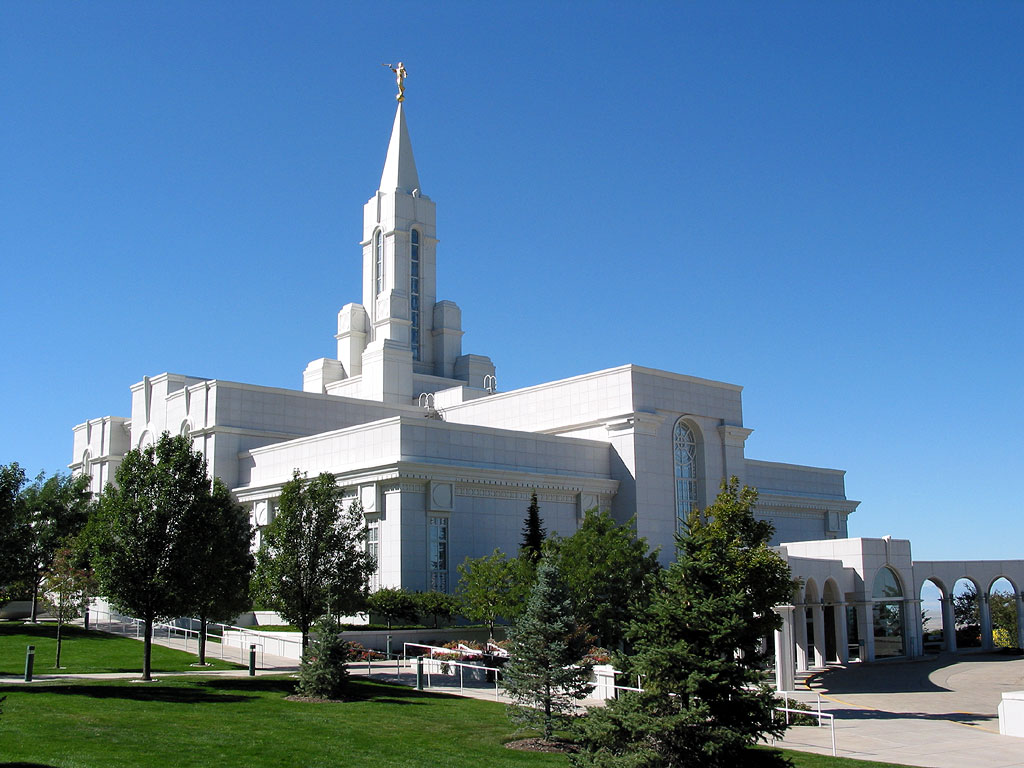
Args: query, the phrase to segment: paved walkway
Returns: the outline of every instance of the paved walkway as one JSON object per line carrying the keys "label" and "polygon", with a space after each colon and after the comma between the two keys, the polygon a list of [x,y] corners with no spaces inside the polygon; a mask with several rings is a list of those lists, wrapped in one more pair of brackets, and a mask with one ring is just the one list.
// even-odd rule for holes
{"label": "paved walkway", "polygon": [[[1024,690],[1024,658],[992,654],[944,655],[920,661],[856,664],[819,673],[807,680],[808,689],[822,694],[824,710],[835,713],[837,747],[839,756],[933,768],[1024,768],[1024,739],[998,735],[997,707],[1003,691]],[[792,728],[778,746],[826,754],[831,754],[830,729],[805,726]]]}

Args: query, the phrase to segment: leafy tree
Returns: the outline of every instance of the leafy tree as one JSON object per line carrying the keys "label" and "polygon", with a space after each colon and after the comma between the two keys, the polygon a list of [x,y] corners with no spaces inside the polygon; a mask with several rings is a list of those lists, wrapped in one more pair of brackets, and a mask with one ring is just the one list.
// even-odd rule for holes
{"label": "leafy tree", "polygon": [[510,620],[519,613],[526,594],[526,581],[523,574],[524,568],[521,559],[510,560],[498,548],[492,554],[474,559],[467,558],[458,568],[460,576],[458,591],[463,615],[470,619],[487,625],[490,639],[494,637],[494,626],[500,616]]}
{"label": "leafy tree", "polygon": [[204,550],[193,575],[196,583],[191,609],[200,621],[199,664],[206,664],[207,625],[210,620],[228,620],[250,606],[249,589],[255,565],[251,549],[254,532],[248,511],[236,501],[227,486],[217,477],[213,482],[211,493],[206,501],[200,522],[202,528],[198,533]]}
{"label": "leafy tree", "polygon": [[48,478],[41,472],[33,482],[22,490],[21,500],[28,517],[31,535],[28,549],[27,580],[32,596],[31,621],[36,622],[37,609],[36,604],[41,583],[59,548],[69,545],[85,526],[89,516],[91,493],[89,489],[90,479],[87,475],[71,475],[58,473]]}
{"label": "leafy tree", "polygon": [[960,594],[954,594],[952,599],[953,603],[954,622],[957,627],[980,626],[980,616],[977,590],[971,582]]}
{"label": "leafy tree", "polygon": [[206,553],[202,539],[205,529],[202,518],[209,505],[210,487],[204,455],[192,449],[189,439],[165,432],[154,446],[128,451],[116,473],[116,485],[108,485],[98,501],[95,523],[91,526],[92,561],[99,579],[101,592],[121,611],[139,618],[144,624],[143,680],[151,680],[151,653],[153,624],[157,618],[179,615],[190,609],[196,587],[195,576]]}
{"label": "leafy tree", "polygon": [[554,539],[551,545],[559,568],[570,588],[578,622],[594,635],[597,643],[604,648],[618,648],[622,642],[625,628],[636,610],[640,610],[649,599],[652,588],[661,570],[656,554],[648,551],[646,540],[636,538],[632,519],[624,525],[618,525],[607,511],[587,510],[580,528],[573,535],[563,539]]}
{"label": "leafy tree", "polygon": [[510,658],[503,671],[505,692],[513,699],[509,709],[510,718],[515,722],[541,731],[545,740],[551,739],[557,727],[564,726],[579,700],[585,698],[592,686],[588,681],[591,664],[583,659],[588,645],[585,633],[575,620],[569,588],[562,577],[553,558],[545,555],[538,564],[537,577],[524,611],[511,629],[508,647]]}
{"label": "leafy tree", "polygon": [[297,691],[299,695],[319,699],[337,699],[342,696],[348,680],[347,662],[351,656],[350,645],[340,637],[340,626],[333,618],[327,617],[317,625],[317,636],[305,650],[299,667]]}
{"label": "leafy tree", "polygon": [[447,593],[435,591],[418,593],[414,596],[417,609],[420,615],[433,617],[433,627],[438,628],[438,619],[450,620],[459,610],[460,605],[457,597]]}
{"label": "leafy tree", "polygon": [[54,667],[60,669],[62,646],[62,630],[65,623],[80,616],[86,600],[93,593],[95,577],[92,572],[77,565],[75,553],[69,548],[62,548],[56,552],[42,582],[44,602],[48,612],[57,617],[56,655]]}
{"label": "leafy tree", "polygon": [[414,596],[405,590],[390,588],[381,588],[369,594],[366,600],[367,605],[371,613],[378,614],[385,617],[388,629],[391,629],[393,620],[405,620],[410,621],[416,619],[416,602]]}
{"label": "leafy tree", "polygon": [[996,644],[1005,647],[1020,648],[1020,639],[1018,635],[1016,599],[1012,593],[1000,592],[992,592],[989,597],[989,604],[992,623]]}
{"label": "leafy tree", "polygon": [[365,525],[361,508],[357,502],[344,511],[341,490],[332,474],[324,472],[310,482],[296,473],[282,488],[276,517],[265,530],[257,559],[255,582],[256,592],[264,604],[279,611],[285,620],[301,629],[303,649],[307,647],[311,625],[332,608],[340,613],[356,610],[361,607],[366,595],[366,582],[374,566],[373,558],[364,551]]}
{"label": "leafy tree", "polygon": [[649,607],[630,624],[629,637],[636,649],[631,668],[642,676],[644,692],[610,701],[607,707],[592,709],[580,727],[581,752],[573,758],[576,765],[601,766],[676,766],[680,768],[725,768],[745,764],[745,750],[766,735],[781,735],[784,726],[774,723],[772,691],[762,675],[766,660],[760,647],[762,639],[778,627],[780,620],[771,607],[791,599],[792,585],[787,564],[767,546],[773,527],[755,519],[752,512],[758,493],[731,478],[710,508],[690,516],[688,534],[678,538],[678,558],[669,568]]}
{"label": "leafy tree", "polygon": [[28,519],[21,498],[21,491],[25,481],[25,473],[15,461],[8,465],[0,465],[0,591],[4,597],[11,598],[19,593],[26,573],[31,539],[31,532]]}
{"label": "leafy tree", "polygon": [[534,564],[539,562],[546,533],[546,529],[542,525],[542,520],[539,513],[539,506],[536,492],[533,491],[522,531],[522,542],[520,552]]}

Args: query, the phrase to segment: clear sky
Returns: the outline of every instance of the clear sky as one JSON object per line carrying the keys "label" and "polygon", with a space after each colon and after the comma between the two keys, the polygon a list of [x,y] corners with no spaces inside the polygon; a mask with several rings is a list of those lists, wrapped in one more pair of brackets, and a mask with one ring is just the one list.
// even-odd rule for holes
{"label": "clear sky", "polygon": [[380,63],[402,59],[408,70],[406,109],[422,187],[438,204],[438,293],[463,307],[464,351],[491,355],[503,390],[631,362],[743,385],[749,457],[846,469],[847,495],[863,502],[850,521],[850,535],[909,537],[919,559],[1024,558],[1021,289],[1024,285],[1024,3],[807,2],[622,3],[10,2],[0,5],[0,323],[6,343],[0,370],[0,463],[18,460],[31,473],[63,469],[71,459],[72,425],[101,415],[130,415],[130,384],[163,371],[299,389],[307,361],[333,355],[336,311],[359,297],[361,206],[377,188],[394,111],[394,78]]}

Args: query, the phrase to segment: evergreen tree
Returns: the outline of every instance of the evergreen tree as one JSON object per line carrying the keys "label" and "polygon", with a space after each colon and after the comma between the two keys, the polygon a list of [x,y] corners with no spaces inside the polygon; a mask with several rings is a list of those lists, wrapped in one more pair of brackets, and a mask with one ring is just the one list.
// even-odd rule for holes
{"label": "evergreen tree", "polygon": [[539,506],[536,492],[533,492],[522,532],[522,543],[520,549],[521,553],[535,565],[540,560],[543,543],[546,535],[546,530],[543,526],[539,511]]}
{"label": "evergreen tree", "polygon": [[276,517],[265,530],[258,555],[254,583],[257,594],[267,606],[278,610],[285,619],[301,629],[303,649],[308,646],[310,626],[331,609],[341,614],[361,608],[366,597],[366,583],[374,564],[373,558],[364,551],[365,525],[362,510],[357,501],[344,511],[341,490],[332,474],[324,472],[312,481],[304,480],[296,470],[292,480],[283,485]]}
{"label": "evergreen tree", "polygon": [[656,554],[649,551],[645,540],[636,538],[632,519],[624,525],[618,525],[607,511],[587,510],[580,528],[572,536],[562,539],[554,539],[552,546],[559,568],[571,590],[577,621],[593,635],[600,646],[610,649],[619,648],[629,619],[649,601],[651,591],[661,570]]}
{"label": "evergreen tree", "polygon": [[752,512],[758,494],[732,477],[711,507],[690,517],[688,534],[678,540],[678,560],[669,568],[648,609],[630,625],[629,636],[636,650],[631,669],[642,676],[644,692],[619,698],[589,713],[580,727],[581,752],[572,758],[575,765],[598,766],[725,768],[745,764],[747,748],[766,735],[781,735],[783,728],[773,718],[773,694],[762,673],[766,660],[760,644],[781,622],[772,607],[791,599],[792,585],[787,564],[767,547],[773,526],[755,519]]}
{"label": "evergreen tree", "polygon": [[99,499],[89,538],[93,548],[92,559],[100,585],[100,590],[118,609],[144,622],[143,680],[151,680],[151,653],[153,624],[157,618],[181,615],[190,609],[196,587],[195,575],[205,554],[202,519],[210,494],[210,483],[203,454],[193,450],[189,439],[164,432],[157,444],[127,452],[116,473],[117,486],[108,485]]}
{"label": "evergreen tree", "polygon": [[348,671],[346,665],[351,656],[351,646],[341,638],[339,625],[333,617],[326,617],[317,624],[317,637],[304,650],[298,673],[297,693],[302,696],[314,698],[335,700],[341,698],[348,681]]}
{"label": "evergreen tree", "polygon": [[193,602],[191,609],[200,621],[199,650],[199,664],[206,664],[207,625],[210,620],[228,620],[250,607],[249,588],[255,564],[251,549],[254,532],[248,511],[236,501],[227,487],[219,478],[215,478],[200,520],[201,528],[199,534],[204,551],[194,573],[195,585]]}
{"label": "evergreen tree", "polygon": [[550,741],[556,728],[562,727],[573,713],[577,702],[586,697],[592,686],[588,681],[591,665],[583,660],[587,647],[586,636],[575,620],[569,589],[559,572],[553,558],[546,556],[541,559],[537,571],[537,577],[524,611],[510,631],[508,651],[511,657],[503,670],[504,689],[513,701],[509,708],[510,718],[519,724],[535,728],[543,733],[543,738]]}

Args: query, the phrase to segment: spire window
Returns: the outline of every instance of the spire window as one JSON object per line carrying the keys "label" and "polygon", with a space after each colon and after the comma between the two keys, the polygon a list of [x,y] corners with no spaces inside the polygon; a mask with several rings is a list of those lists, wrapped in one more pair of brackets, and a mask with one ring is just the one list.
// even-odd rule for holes
{"label": "spire window", "polygon": [[380,295],[383,290],[383,272],[384,268],[383,245],[382,233],[379,229],[375,234],[374,250],[375,252],[375,265],[374,269],[375,283],[375,295]]}
{"label": "spire window", "polygon": [[681,533],[686,532],[690,514],[698,509],[698,484],[699,478],[697,457],[698,445],[692,428],[681,418],[674,427],[673,436],[674,477],[676,496],[676,530]]}
{"label": "spire window", "polygon": [[411,240],[410,263],[410,281],[411,337],[410,337],[413,359],[417,361],[421,359],[420,348],[420,333],[421,329],[420,318],[420,238],[418,230],[412,228],[410,236]]}

